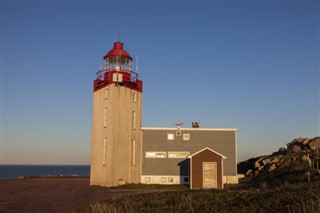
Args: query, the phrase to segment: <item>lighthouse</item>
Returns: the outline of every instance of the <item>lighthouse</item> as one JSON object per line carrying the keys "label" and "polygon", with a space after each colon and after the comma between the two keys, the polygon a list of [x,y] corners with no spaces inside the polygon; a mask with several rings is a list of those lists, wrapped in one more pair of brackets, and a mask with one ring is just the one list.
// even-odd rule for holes
{"label": "lighthouse", "polygon": [[129,54],[123,47],[123,43],[119,42],[115,42],[113,48],[103,57],[104,63],[103,69],[99,70],[93,84],[93,102],[92,125],[91,161],[90,174],[90,185],[111,186],[115,186],[127,183],[139,183],[141,176],[141,158],[142,142],[141,127],[142,117],[141,113],[142,109],[142,90],[143,82],[138,79],[138,75],[132,68],[132,58]]}

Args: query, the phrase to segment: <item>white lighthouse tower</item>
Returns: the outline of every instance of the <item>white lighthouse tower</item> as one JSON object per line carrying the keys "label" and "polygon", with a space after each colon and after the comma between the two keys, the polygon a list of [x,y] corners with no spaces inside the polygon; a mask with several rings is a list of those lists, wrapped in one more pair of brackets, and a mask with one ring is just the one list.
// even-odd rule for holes
{"label": "white lighthouse tower", "polygon": [[141,130],[142,88],[143,83],[138,78],[138,74],[132,70],[131,66],[132,62],[132,58],[123,48],[123,43],[115,41],[113,49],[108,52],[104,57],[104,69],[97,72],[97,77],[94,81],[92,128],[91,162],[90,181],[90,185],[111,186],[115,186],[125,183],[139,183],[141,176]]}

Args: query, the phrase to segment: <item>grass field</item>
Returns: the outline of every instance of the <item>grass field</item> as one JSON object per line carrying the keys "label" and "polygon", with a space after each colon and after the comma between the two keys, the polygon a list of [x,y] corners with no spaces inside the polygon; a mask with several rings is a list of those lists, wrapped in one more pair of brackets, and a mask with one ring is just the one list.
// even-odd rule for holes
{"label": "grass field", "polygon": [[78,208],[75,212],[79,213],[92,212],[180,212],[290,212],[294,213],[309,212],[320,212],[320,181],[308,183],[303,183],[273,188],[260,188],[250,187],[246,188],[243,184],[236,186],[229,186],[222,190],[189,190],[185,188],[175,192],[166,192],[128,196],[113,200],[107,200],[103,202],[96,202],[89,205]]}

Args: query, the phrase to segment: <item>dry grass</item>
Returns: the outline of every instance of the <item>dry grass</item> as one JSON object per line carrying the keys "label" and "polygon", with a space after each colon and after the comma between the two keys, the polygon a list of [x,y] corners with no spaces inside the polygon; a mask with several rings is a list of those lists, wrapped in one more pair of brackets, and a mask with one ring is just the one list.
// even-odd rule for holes
{"label": "dry grass", "polygon": [[243,189],[243,187],[234,187],[221,190],[194,190],[145,194],[129,196],[113,200],[109,200],[104,202],[96,202],[85,208],[79,209],[75,212],[92,212],[96,213],[105,212],[115,213],[124,212],[207,212],[288,212],[292,213],[301,212],[320,212],[320,181],[317,182],[293,185],[286,187],[281,187],[277,189]]}

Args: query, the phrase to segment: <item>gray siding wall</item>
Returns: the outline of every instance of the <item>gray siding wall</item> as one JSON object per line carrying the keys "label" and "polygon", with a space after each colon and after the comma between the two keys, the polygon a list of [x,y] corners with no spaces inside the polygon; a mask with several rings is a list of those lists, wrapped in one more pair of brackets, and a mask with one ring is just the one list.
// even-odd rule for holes
{"label": "gray siding wall", "polygon": [[[176,136],[176,128],[171,129],[142,129],[143,144],[142,147],[142,175],[188,175],[189,173],[186,159],[180,158],[168,158],[168,151],[188,151],[192,154],[206,147],[208,147],[228,158],[223,161],[223,176],[237,176],[236,145],[236,131],[226,130],[214,130],[188,129],[181,128],[181,136]],[[145,152],[149,151],[160,151],[167,152],[167,158],[145,158]],[[167,133],[174,133],[174,140],[167,140]],[[190,140],[183,140],[183,133],[190,133]]]}

